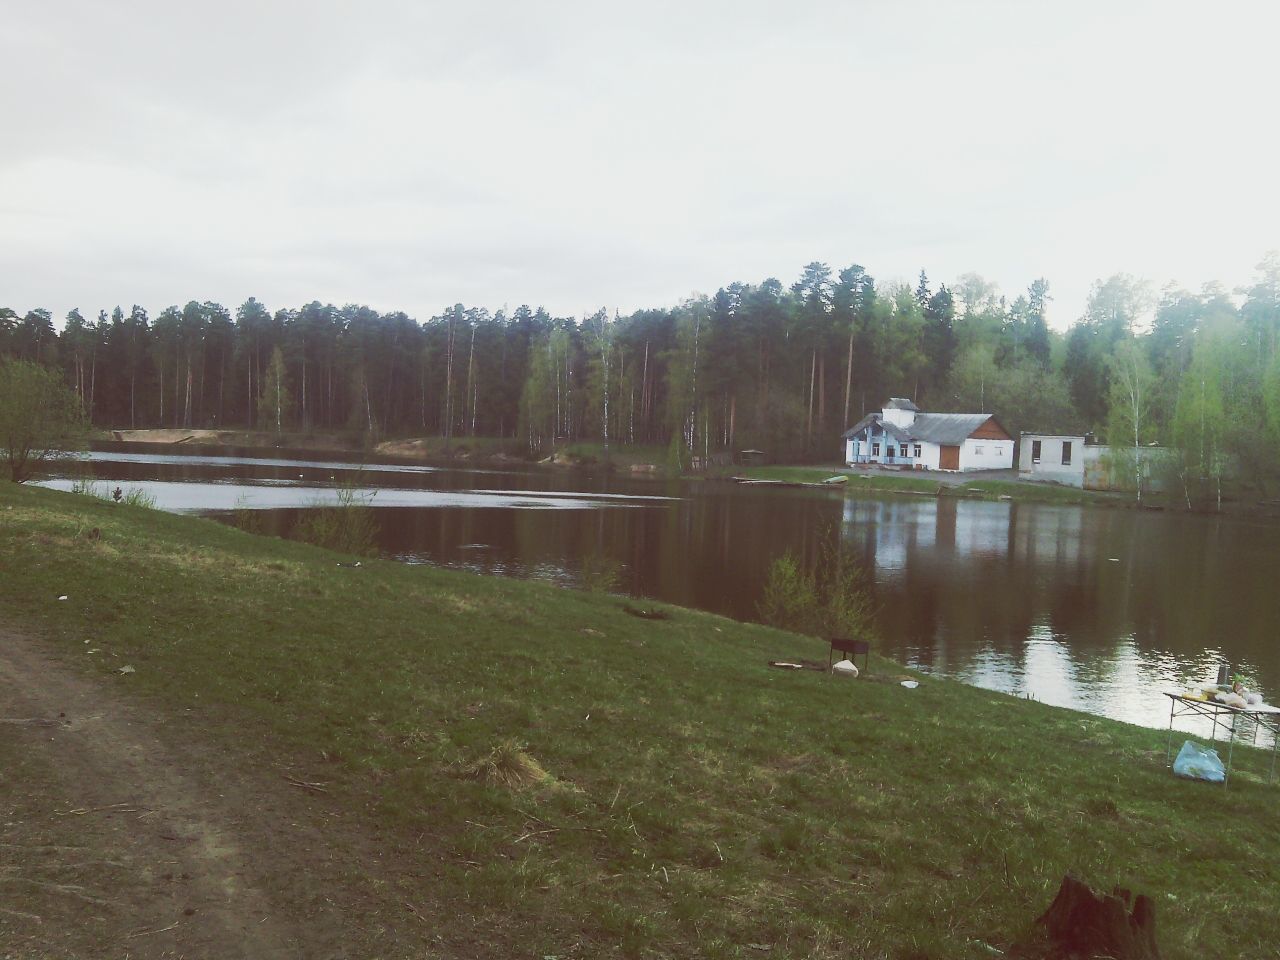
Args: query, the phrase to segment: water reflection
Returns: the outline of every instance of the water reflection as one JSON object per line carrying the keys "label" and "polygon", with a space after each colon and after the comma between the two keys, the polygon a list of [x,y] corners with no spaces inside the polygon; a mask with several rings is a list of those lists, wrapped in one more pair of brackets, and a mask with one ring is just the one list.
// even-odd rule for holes
{"label": "water reflection", "polygon": [[1255,522],[1118,510],[916,497],[847,499],[840,491],[767,489],[708,483],[685,484],[534,470],[463,470],[391,464],[360,464],[327,457],[229,456],[226,451],[201,451],[194,457],[126,449],[124,457],[108,449],[97,452],[87,467],[110,484],[145,488],[166,509],[196,511],[225,518],[237,507],[255,508],[270,530],[288,536],[304,508],[335,499],[335,485],[360,470],[380,525],[379,543],[386,556],[488,573],[576,583],[585,563],[605,560],[617,570],[621,590],[752,620],[770,562],[787,549],[812,557],[835,536],[871,574],[884,653],[913,666],[997,690],[1153,726],[1167,724],[1168,708],[1161,691],[1212,679],[1220,657],[1229,660],[1273,697],[1280,688],[1280,652],[1274,638],[1280,610],[1274,547],[1276,527]]}
{"label": "water reflection", "polygon": [[956,500],[879,502],[849,500],[843,508],[842,536],[874,571],[882,609],[881,621],[893,654],[906,663],[992,689],[1153,726],[1167,723],[1168,704],[1161,692],[1212,680],[1221,659],[1228,659],[1265,693],[1276,690],[1280,657],[1273,635],[1280,611],[1274,586],[1273,531],[1236,520],[1162,515],[1121,510]]}
{"label": "water reflection", "polygon": [[[138,491],[154,498],[158,509],[184,513],[224,512],[238,510],[277,510],[333,506],[339,502],[339,488],[335,485],[324,486],[278,479],[265,479],[254,483],[242,482],[153,481],[119,484],[122,494]],[[351,488],[356,501],[381,509],[402,508],[544,509],[573,510],[638,507],[644,504],[636,499],[608,495],[528,492],[428,490],[382,486]],[[74,481],[65,478],[41,481],[40,485],[67,491],[73,489]]]}

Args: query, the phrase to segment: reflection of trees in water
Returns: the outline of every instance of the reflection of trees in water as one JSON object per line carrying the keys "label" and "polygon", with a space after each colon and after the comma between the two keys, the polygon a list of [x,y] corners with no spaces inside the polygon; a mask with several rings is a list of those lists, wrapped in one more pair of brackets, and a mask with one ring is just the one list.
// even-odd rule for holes
{"label": "reflection of trees in water", "polygon": [[[812,492],[616,484],[624,493],[682,495],[680,502],[583,510],[496,508],[375,509],[385,552],[488,571],[540,576],[579,569],[585,557],[595,555],[621,564],[622,589],[752,620],[770,561],[788,550],[812,559],[832,536],[871,574],[885,651],[946,673],[975,668],[980,656],[994,657],[1015,673],[1028,668],[1027,644],[1061,642],[1080,684],[1111,683],[1200,669],[1210,648],[1258,675],[1264,688],[1280,688],[1280,653],[1274,638],[1280,612],[1273,544],[1280,529],[1236,520],[1118,510],[925,498],[854,499]],[[557,485],[552,479],[445,474],[422,480],[425,487],[530,489]],[[297,510],[258,511],[267,532],[286,533],[296,523]],[[191,479],[209,479],[193,467]]]}
{"label": "reflection of trees in water", "polygon": [[1161,678],[1171,671],[1169,654],[1178,670],[1195,677],[1219,647],[1233,661],[1274,664],[1267,669],[1280,677],[1272,634],[1280,616],[1280,596],[1268,547],[1275,531],[1258,530],[1239,522],[1114,510],[941,500],[920,505],[851,500],[845,507],[842,536],[875,571],[882,629],[891,651],[934,669],[951,670],[985,648],[1008,657],[1013,668],[1022,666],[1028,638],[1045,637],[1065,643],[1091,683],[1123,676]]}

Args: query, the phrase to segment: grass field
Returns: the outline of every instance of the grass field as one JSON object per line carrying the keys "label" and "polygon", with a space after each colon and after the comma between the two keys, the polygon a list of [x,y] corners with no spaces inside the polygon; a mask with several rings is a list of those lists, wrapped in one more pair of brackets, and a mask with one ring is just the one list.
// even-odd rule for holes
{"label": "grass field", "polygon": [[50,491],[0,484],[0,619],[50,642],[89,675],[123,686],[161,720],[181,716],[184,734],[236,747],[250,767],[287,753],[301,776],[327,782],[331,802],[346,805],[352,848],[375,836],[400,868],[369,862],[388,911],[411,902],[444,947],[466,955],[554,957],[991,957],[1024,934],[1068,871],[1107,890],[1116,883],[1154,896],[1165,957],[1270,955],[1280,901],[1280,788],[1263,784],[1264,755],[1237,747],[1238,778],[1228,789],[1171,778],[1164,734],[930,678],[908,691],[900,667],[872,658],[871,678],[851,681],[767,667],[776,657],[826,658],[821,642],[678,608],[664,621],[628,616],[623,598],[381,561],[338,567],[341,556],[192,519]]}
{"label": "grass field", "polygon": [[839,465],[830,467],[788,466],[766,466],[737,468],[732,471],[733,475],[793,482],[820,482],[829,477],[841,475],[849,478],[842,488],[849,491],[918,494],[995,500],[1004,498],[1018,501],[1066,504],[1114,504],[1126,501],[1118,495],[1047,484],[1030,484],[1001,480],[976,478],[957,483],[944,483],[933,477],[910,473],[865,472]]}

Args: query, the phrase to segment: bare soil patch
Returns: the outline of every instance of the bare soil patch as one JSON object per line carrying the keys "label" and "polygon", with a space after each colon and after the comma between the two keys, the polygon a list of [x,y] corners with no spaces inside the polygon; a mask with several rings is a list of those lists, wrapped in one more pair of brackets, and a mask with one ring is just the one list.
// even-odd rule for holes
{"label": "bare soil patch", "polygon": [[141,443],[176,444],[180,443],[211,444],[220,442],[226,432],[204,429],[143,429],[112,431],[112,438],[118,441]]}
{"label": "bare soil patch", "polygon": [[372,930],[357,918],[366,913],[341,879],[360,872],[332,842],[343,834],[341,814],[304,778],[262,769],[244,769],[179,718],[163,723],[104,683],[82,678],[52,657],[41,643],[0,626],[0,957],[10,960],[59,957],[252,958],[390,956],[409,950],[392,929]]}

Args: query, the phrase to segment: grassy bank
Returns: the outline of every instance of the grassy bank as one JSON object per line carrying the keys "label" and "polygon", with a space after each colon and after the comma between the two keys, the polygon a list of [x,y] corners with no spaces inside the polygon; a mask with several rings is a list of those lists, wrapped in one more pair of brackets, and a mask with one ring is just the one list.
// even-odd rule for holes
{"label": "grassy bank", "polygon": [[1030,484],[989,479],[974,478],[955,483],[942,482],[937,477],[907,472],[856,471],[843,466],[821,467],[787,466],[740,467],[732,471],[732,475],[792,482],[821,482],[829,477],[841,475],[848,477],[843,489],[867,492],[902,493],[995,500],[1008,499],[1020,501],[1068,504],[1115,504],[1123,499],[1117,495],[1048,484]]}
{"label": "grassy bank", "polygon": [[[0,485],[0,618],[48,638],[67,660],[149,704],[159,720],[178,718],[196,757],[202,737],[237,746],[247,765],[268,767],[285,754],[296,778],[327,784],[324,800],[347,811],[353,846],[375,850],[365,875],[344,881],[373,889],[390,914],[411,903],[429,942],[444,956],[988,957],[1021,935],[1069,870],[1101,888],[1118,883],[1155,896],[1166,957],[1192,957],[1209,944],[1229,944],[1232,955],[1266,955],[1280,903],[1280,793],[1260,782],[1261,754],[1237,748],[1241,776],[1229,789],[1174,780],[1164,766],[1164,734],[927,678],[913,691],[894,682],[902,670],[873,658],[871,679],[848,681],[766,667],[776,656],[826,657],[820,642],[683,609],[657,622],[629,616],[620,598],[378,561],[345,568],[335,554],[195,520],[44,490]],[[529,777],[524,787],[504,784],[503,773]]]}

